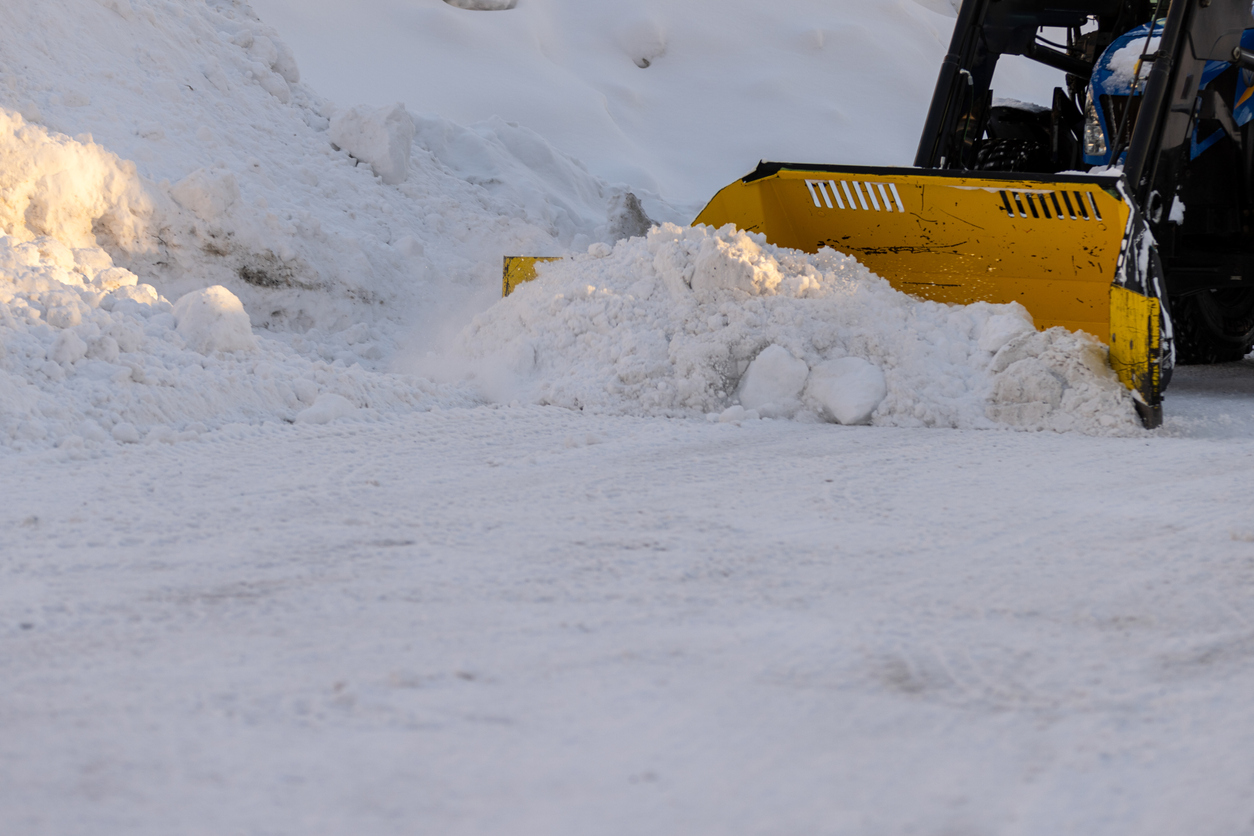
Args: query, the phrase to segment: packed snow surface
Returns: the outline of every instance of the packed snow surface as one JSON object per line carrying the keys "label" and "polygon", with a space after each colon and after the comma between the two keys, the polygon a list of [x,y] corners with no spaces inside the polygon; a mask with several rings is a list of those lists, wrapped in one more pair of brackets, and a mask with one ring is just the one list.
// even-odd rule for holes
{"label": "packed snow surface", "polygon": [[790,421],[715,423],[588,415],[548,406],[420,412],[367,424],[230,427],[191,444],[130,446],[81,461],[58,450],[7,459],[0,519],[1,810],[9,832],[39,836],[281,834],[333,836],[671,834],[1021,834],[1025,836],[1229,836],[1246,833],[1254,811],[1253,719],[1254,529],[1247,496],[1254,454],[1254,363],[1228,370],[1237,387],[1181,369],[1185,394],[1172,401],[1207,438],[1108,439],[1059,434],[806,425]]}

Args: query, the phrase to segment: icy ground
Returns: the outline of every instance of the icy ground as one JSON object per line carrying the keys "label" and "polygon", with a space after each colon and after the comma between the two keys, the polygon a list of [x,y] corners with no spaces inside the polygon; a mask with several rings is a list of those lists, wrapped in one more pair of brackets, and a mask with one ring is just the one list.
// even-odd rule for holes
{"label": "icy ground", "polygon": [[1184,373],[1179,410],[1212,416],[1189,437],[1098,439],[1055,434],[830,427],[781,421],[732,424],[580,415],[554,406],[436,411],[365,425],[237,428],[189,444],[138,447],[83,461],[52,452],[9,460],[0,522],[3,679],[0,803],[8,832],[28,834],[588,834],[1163,834],[1247,833],[1254,818],[1251,695],[1254,691],[1254,520],[1247,505],[1253,421],[1248,367],[1239,395],[1219,375]]}
{"label": "icy ground", "polygon": [[[842,254],[782,251],[742,232],[684,228],[702,199],[764,156],[906,163],[953,17],[950,0],[521,1],[509,12],[471,11],[439,0],[285,3],[218,0],[0,0],[0,533],[0,834],[701,834],[1235,834],[1254,828],[1250,721],[1254,528],[1247,488],[1254,432],[1254,362],[1176,373],[1162,432],[1141,431],[1097,341],[1057,330],[1036,333],[1019,306],[943,306],[907,298]],[[502,254],[567,255],[500,301]],[[998,95],[1032,99],[1038,77],[1019,69]],[[272,23],[292,23],[292,47]]]}

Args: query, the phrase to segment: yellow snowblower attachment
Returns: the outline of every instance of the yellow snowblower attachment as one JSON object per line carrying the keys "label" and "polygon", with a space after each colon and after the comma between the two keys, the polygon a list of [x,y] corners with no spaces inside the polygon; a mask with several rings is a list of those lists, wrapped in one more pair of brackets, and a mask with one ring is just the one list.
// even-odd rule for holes
{"label": "yellow snowblower attachment", "polygon": [[1020,302],[1032,315],[1038,328],[1058,326],[1089,333],[1110,345],[1112,368],[1136,394],[1147,424],[1156,424],[1162,388],[1163,323],[1158,292],[1143,280],[1151,265],[1139,263],[1142,226],[1136,209],[1120,176],[994,174],[936,170],[821,166],[763,163],[750,175],[720,191],[693,222],[718,227],[728,224],[764,235],[771,244],[814,252],[825,246],[854,257],[903,292],[948,304]]}

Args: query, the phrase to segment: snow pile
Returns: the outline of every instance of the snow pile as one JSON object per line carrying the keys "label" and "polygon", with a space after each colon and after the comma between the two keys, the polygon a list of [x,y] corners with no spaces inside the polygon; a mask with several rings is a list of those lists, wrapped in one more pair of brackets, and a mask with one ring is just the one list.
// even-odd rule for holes
{"label": "snow pile", "polygon": [[[0,208],[0,234],[5,235],[0,273],[5,410],[0,415],[0,445],[37,446],[102,435],[127,440],[183,433],[187,426],[212,428],[231,421],[318,420],[468,401],[465,395],[386,373],[399,343],[436,340],[448,321],[489,304],[499,292],[501,254],[578,249],[650,222],[633,195],[596,178],[533,132],[504,122],[466,129],[433,115],[416,120],[402,108],[337,108],[305,87],[291,50],[239,0],[0,1],[8,23],[0,32]],[[655,213],[666,210],[656,198],[642,195]]]}
{"label": "snow pile", "polygon": [[371,419],[388,412],[472,403],[467,396],[420,381],[309,359],[279,341],[255,338],[239,300],[222,286],[189,293],[172,305],[129,271],[115,266],[108,253],[98,247],[71,248],[55,238],[40,236],[29,242],[0,234],[0,445],[20,450],[51,446],[73,449],[143,441],[183,442],[229,423],[306,420],[322,422],[347,417]]}
{"label": "snow pile", "polygon": [[[97,4],[81,0],[1,1],[7,20],[0,32],[0,100],[8,148],[0,187],[13,196],[0,227],[21,240],[45,234],[75,247],[95,244],[167,299],[219,285],[239,298],[254,325],[309,355],[385,371],[400,342],[436,339],[429,331],[494,300],[502,254],[578,250],[615,234],[626,186],[606,184],[530,130],[503,122],[465,129],[433,114],[416,119],[400,107],[337,107],[302,84],[300,69],[285,41],[241,0],[131,0]],[[656,197],[637,191],[654,217],[673,217]],[[43,193],[53,211],[23,195]],[[50,174],[54,155],[61,173]]]}
{"label": "snow pile", "polygon": [[0,111],[0,227],[19,239],[28,241],[43,236],[55,238],[73,248],[95,247],[97,232],[119,250],[132,253],[152,248],[148,230],[153,209],[152,201],[131,163],[124,162],[85,136],[79,141],[53,134],[41,126],[27,124],[19,114]]}
{"label": "snow pile", "polygon": [[1135,431],[1135,415],[1130,396],[1107,366],[1105,348],[1093,338],[1056,328],[1038,334],[1022,306],[979,304],[961,307],[921,301],[893,289],[854,260],[827,249],[815,255],[770,246],[761,236],[725,229],[666,226],[597,253],[540,266],[540,277],[476,318],[461,336],[459,353],[471,363],[486,394],[501,399],[518,399],[607,413],[670,416],[779,417],[882,425],[980,428],[997,426],[1106,433]]}
{"label": "snow pile", "polygon": [[[0,416],[0,443],[20,446],[179,438],[233,421],[330,421],[474,400],[450,369],[436,369],[455,389],[388,374],[401,342],[430,347],[460,312],[486,307],[498,291],[501,254],[589,250],[590,257],[554,267],[547,278],[480,316],[465,343],[480,388],[496,397],[516,391],[536,402],[646,415],[746,415],[936,426],[1014,425],[1063,428],[1127,411],[1127,397],[1086,366],[1066,367],[1062,335],[1032,344],[1022,313],[979,306],[963,310],[921,305],[892,292],[851,261],[829,252],[813,257],[773,249],[748,236],[652,225],[677,213],[656,195],[603,181],[530,129],[498,118],[466,128],[434,115],[410,116],[402,106],[338,108],[305,87],[290,48],[240,0],[49,0],[35,4],[2,1],[10,25],[0,31],[0,177],[0,332],[5,410]],[[671,60],[684,40],[646,15],[615,29],[616,45],[659,66]],[[506,15],[469,15],[480,22],[520,20],[521,9]],[[1011,345],[1027,353],[994,369]]]}
{"label": "snow pile", "polygon": [[[343,103],[405,101],[414,114],[436,114],[466,126],[495,119],[532,129],[585,164],[600,179],[659,194],[686,206],[680,217],[653,217],[687,224],[716,191],[754,168],[759,159],[873,165],[910,165],[954,23],[956,0],[789,0],[780,4],[752,0],[526,0],[509,12],[489,14],[467,8],[486,6],[485,0],[353,0],[252,0],[261,17],[280,28],[302,60],[305,79],[325,95]],[[1049,104],[1064,75],[1018,55],[1000,59],[995,87],[998,95]]]}

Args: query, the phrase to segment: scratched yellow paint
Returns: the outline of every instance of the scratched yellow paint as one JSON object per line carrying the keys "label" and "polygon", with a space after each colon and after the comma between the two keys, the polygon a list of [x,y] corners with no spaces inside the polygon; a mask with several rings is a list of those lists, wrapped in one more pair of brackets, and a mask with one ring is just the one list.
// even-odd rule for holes
{"label": "scratched yellow paint", "polygon": [[1146,297],[1118,286],[1111,286],[1110,293],[1111,327],[1110,352],[1110,364],[1122,382],[1130,388],[1143,392],[1160,392],[1162,387],[1160,364],[1152,362],[1161,349],[1161,306],[1159,300]]}

